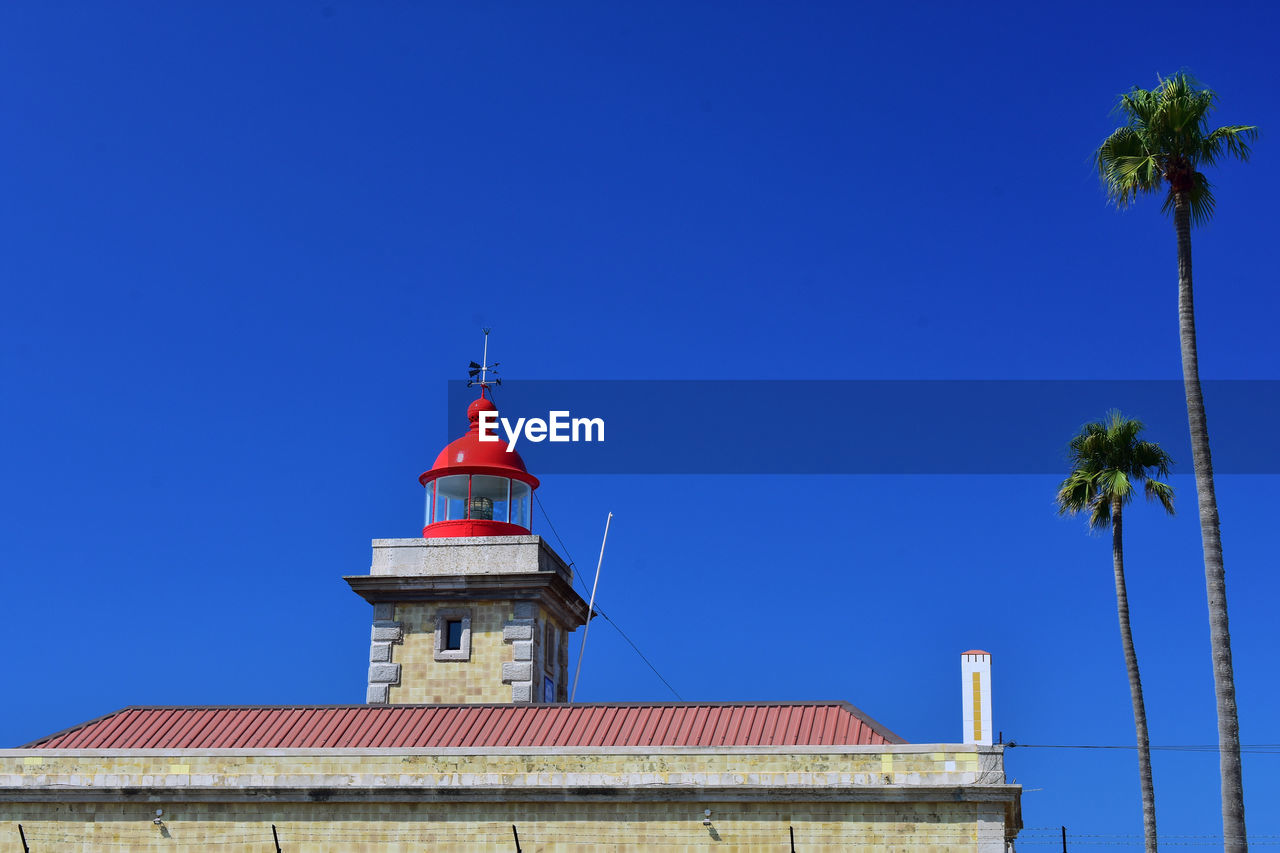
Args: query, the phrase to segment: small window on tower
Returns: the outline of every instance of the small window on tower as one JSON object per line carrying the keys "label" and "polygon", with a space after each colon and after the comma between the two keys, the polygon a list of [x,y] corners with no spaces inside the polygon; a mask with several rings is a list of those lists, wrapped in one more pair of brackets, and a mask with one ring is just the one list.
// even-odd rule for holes
{"label": "small window on tower", "polygon": [[468,661],[470,657],[471,633],[471,610],[463,608],[452,608],[438,611],[434,617],[435,625],[434,660],[439,661]]}
{"label": "small window on tower", "polygon": [[544,672],[543,687],[543,702],[554,702],[556,697],[556,632],[551,622],[547,621],[544,626],[542,650]]}

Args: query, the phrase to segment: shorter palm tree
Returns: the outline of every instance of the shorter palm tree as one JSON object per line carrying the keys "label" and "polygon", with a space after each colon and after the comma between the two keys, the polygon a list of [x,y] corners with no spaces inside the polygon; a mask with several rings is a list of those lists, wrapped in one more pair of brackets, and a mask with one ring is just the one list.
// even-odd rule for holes
{"label": "shorter palm tree", "polygon": [[1130,687],[1137,740],[1146,852],[1155,853],[1157,844],[1154,791],[1147,723],[1138,663],[1131,630],[1123,559],[1122,510],[1133,498],[1140,484],[1148,499],[1158,501],[1170,515],[1174,512],[1172,487],[1156,477],[1167,478],[1172,460],[1159,445],[1139,439],[1144,426],[1140,420],[1124,418],[1119,411],[1111,410],[1103,421],[1085,424],[1069,444],[1071,471],[1058,489],[1057,500],[1060,515],[1087,512],[1090,529],[1111,528],[1115,590],[1122,643]]}

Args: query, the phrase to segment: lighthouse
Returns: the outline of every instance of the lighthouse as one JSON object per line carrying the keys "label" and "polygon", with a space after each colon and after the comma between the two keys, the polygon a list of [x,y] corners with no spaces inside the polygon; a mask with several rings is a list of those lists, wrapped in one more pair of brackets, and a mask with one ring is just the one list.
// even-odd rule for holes
{"label": "lighthouse", "polygon": [[374,606],[366,699],[369,704],[436,703],[560,703],[568,698],[568,636],[588,620],[588,605],[572,587],[572,569],[532,528],[532,501],[539,482],[503,439],[480,441],[480,412],[496,411],[487,382],[480,381],[478,397],[467,407],[468,430],[440,451],[433,465],[418,478],[425,490],[425,515],[421,538],[373,540],[370,574],[344,577],[353,590]]}

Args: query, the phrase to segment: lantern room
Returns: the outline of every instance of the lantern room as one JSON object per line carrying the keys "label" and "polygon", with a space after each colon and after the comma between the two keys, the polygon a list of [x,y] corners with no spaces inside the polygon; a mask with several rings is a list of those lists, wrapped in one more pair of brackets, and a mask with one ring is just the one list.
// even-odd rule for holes
{"label": "lantern room", "polygon": [[426,507],[423,534],[424,538],[523,535],[530,534],[533,494],[540,482],[527,472],[523,461],[517,452],[508,450],[507,442],[496,436],[493,440],[480,441],[479,414],[486,411],[497,412],[497,408],[481,389],[481,397],[470,404],[467,411],[470,427],[466,434],[450,443],[441,451],[431,468],[418,478],[426,490]]}

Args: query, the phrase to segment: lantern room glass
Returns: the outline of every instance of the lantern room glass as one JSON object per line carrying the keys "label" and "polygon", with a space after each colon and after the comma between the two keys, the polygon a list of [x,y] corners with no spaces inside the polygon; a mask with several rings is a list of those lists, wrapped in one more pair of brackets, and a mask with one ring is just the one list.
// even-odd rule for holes
{"label": "lantern room glass", "polygon": [[490,475],[470,475],[460,474],[441,477],[427,483],[425,524],[466,519],[492,521],[514,524],[531,531],[532,488],[522,481]]}
{"label": "lantern room glass", "polygon": [[460,520],[466,517],[466,506],[469,489],[469,474],[440,477],[435,481],[433,522]]}
{"label": "lantern room glass", "polygon": [[508,511],[511,482],[508,478],[485,475],[473,475],[471,485],[470,518],[481,520],[508,521]]}
{"label": "lantern room glass", "polygon": [[528,484],[517,480],[512,480],[510,503],[511,507],[510,522],[531,531],[532,489]]}

